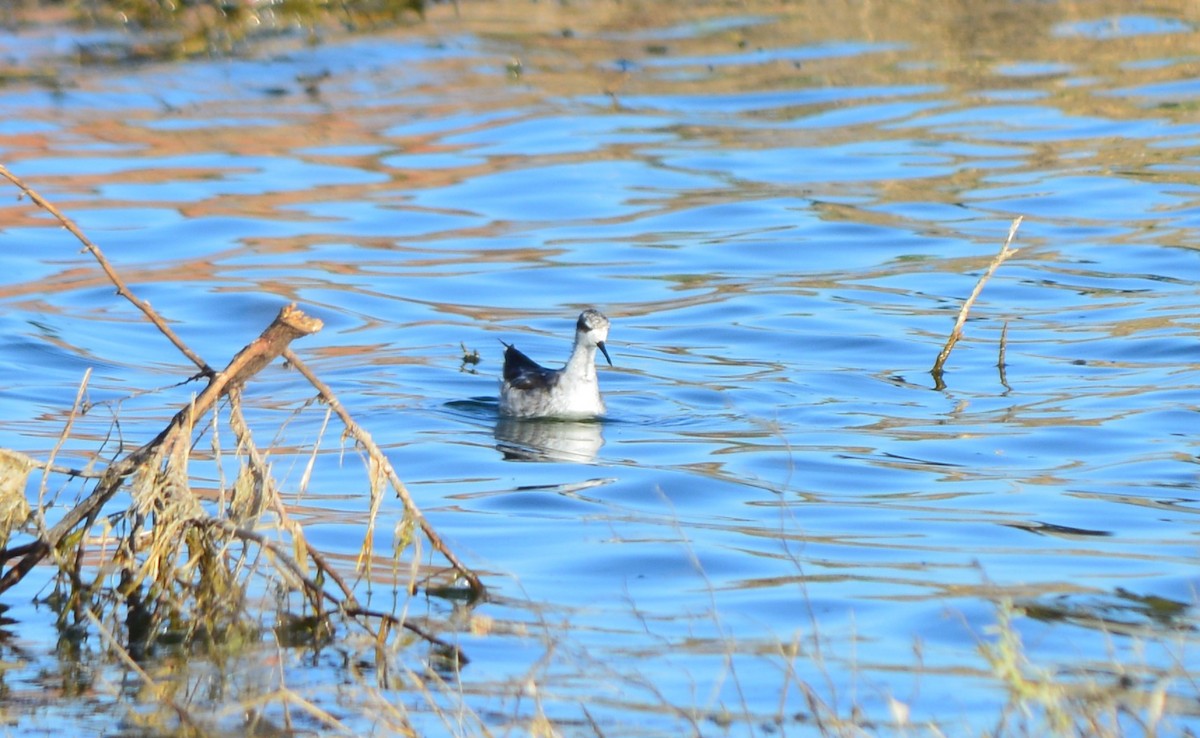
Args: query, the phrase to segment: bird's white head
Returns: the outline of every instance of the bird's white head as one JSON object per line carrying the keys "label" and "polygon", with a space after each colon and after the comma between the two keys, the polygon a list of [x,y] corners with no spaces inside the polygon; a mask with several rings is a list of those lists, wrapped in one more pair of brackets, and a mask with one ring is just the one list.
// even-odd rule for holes
{"label": "bird's white head", "polygon": [[607,317],[595,309],[587,309],[582,312],[578,319],[576,329],[576,342],[586,346],[590,345],[599,348],[610,365],[612,364],[605,345],[608,335],[610,323]]}

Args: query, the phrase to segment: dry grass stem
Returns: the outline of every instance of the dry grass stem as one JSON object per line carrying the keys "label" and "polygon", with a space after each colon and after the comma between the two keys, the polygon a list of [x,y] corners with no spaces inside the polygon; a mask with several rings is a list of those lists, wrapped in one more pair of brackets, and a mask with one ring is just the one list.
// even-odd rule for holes
{"label": "dry grass stem", "polygon": [[[39,488],[38,507],[39,512],[45,508],[50,471],[54,466],[55,460],[69,437],[73,426],[80,413],[84,403],[84,398],[91,375],[91,369],[89,366],[85,371],[79,385],[73,405],[66,422],[47,458]],[[44,526],[44,520],[39,520],[40,523]]]}
{"label": "dry grass stem", "polygon": [[1023,219],[1023,216],[1019,216],[1013,220],[1007,237],[1001,249],[991,262],[960,309],[954,326],[945,344],[941,350],[932,368],[931,372],[940,388],[944,386],[941,381],[944,365],[954,347],[961,337],[964,325],[972,307],[982,292],[984,286],[1001,265],[1019,250],[1010,246]]}

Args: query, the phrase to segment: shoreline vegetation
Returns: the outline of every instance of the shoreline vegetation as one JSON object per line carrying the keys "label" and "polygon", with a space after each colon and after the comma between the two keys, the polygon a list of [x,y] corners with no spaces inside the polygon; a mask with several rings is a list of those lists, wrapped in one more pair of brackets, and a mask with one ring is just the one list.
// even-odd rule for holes
{"label": "shoreline vegetation", "polygon": [[77,45],[79,63],[104,63],[113,64],[187,59],[196,56],[237,55],[255,41],[283,35],[298,35],[315,43],[322,31],[366,32],[420,22],[429,6],[440,0],[359,0],[336,2],[325,0],[196,0],[177,2],[158,0],[110,0],[101,3],[84,0],[18,0],[0,11],[0,25],[19,28],[33,24],[68,23],[82,27],[125,30],[129,33]]}

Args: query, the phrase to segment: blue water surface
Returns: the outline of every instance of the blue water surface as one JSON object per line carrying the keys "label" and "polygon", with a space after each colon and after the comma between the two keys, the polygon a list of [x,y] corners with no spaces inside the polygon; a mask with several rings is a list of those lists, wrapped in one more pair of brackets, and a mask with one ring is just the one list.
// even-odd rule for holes
{"label": "blue water surface", "polygon": [[[946,735],[994,729],[1011,696],[983,655],[1000,608],[1011,607],[1033,673],[1130,686],[1125,706],[1135,715],[1158,690],[1168,693],[1165,721],[1194,731],[1197,531],[1198,251],[1192,24],[1169,14],[1107,16],[1103,10],[1047,2],[1019,19],[998,14],[970,49],[879,16],[818,30],[799,8],[724,9],[710,18],[600,25],[559,6],[540,35],[464,4],[415,27],[238,59],[70,69],[61,91],[10,81],[0,88],[0,160],[77,222],[132,286],[210,363],[221,366],[292,300],[326,326],[293,346],[382,447],[432,525],[489,586],[490,598],[469,607],[359,583],[366,602],[438,622],[472,659],[438,701],[463,715],[461,734],[530,730],[544,719],[561,735],[806,734],[819,723],[885,734],[936,724]],[[149,439],[191,395],[193,367],[118,295],[89,255],[45,214],[13,196],[0,207],[4,267],[0,445],[44,457],[55,444],[88,368],[91,411],[61,452],[70,464],[113,455],[113,417],[128,448]],[[246,390],[254,424],[310,545],[332,553],[351,574],[364,540],[371,498],[361,462],[295,372],[273,366]],[[576,315],[590,305],[610,316],[612,367],[599,367],[609,415],[598,423],[519,423],[499,417],[494,403],[504,340],[551,366],[565,360]],[[5,680],[31,690],[57,641],[29,586],[7,601],[29,655]],[[939,381],[929,373],[963,303],[1021,215],[1016,249],[985,285]],[[346,707],[327,662],[289,653],[267,674]],[[402,505],[390,494],[379,511],[373,553],[387,562],[401,536]],[[447,729],[410,690],[394,689],[423,735]],[[106,710],[67,700],[56,717],[84,732]],[[41,37],[0,36],[18,59]],[[386,735],[384,724],[346,716],[349,730]],[[36,734],[46,716],[16,716],[15,733]],[[1112,38],[1156,38],[1114,50]]]}

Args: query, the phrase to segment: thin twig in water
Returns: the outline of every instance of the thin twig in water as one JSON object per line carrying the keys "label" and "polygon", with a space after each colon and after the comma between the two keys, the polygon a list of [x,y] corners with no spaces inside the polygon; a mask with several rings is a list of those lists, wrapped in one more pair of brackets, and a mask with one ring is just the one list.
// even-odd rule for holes
{"label": "thin twig in water", "polygon": [[941,350],[931,371],[939,389],[944,386],[941,380],[945,363],[955,345],[961,337],[964,324],[973,305],[980,295],[985,285],[1001,264],[1019,250],[1015,248],[1011,248],[1011,244],[1020,225],[1023,220],[1023,216],[1019,216],[1013,220],[1007,237],[1003,246],[976,284],[973,290],[960,309],[954,326],[945,344]]}
{"label": "thin twig in water", "polygon": [[1007,389],[1010,389],[1006,377],[1006,357],[1007,341],[1008,321],[1004,322],[1000,338],[997,366],[998,367],[1000,383]]}
{"label": "thin twig in water", "polygon": [[0,163],[0,175],[7,179],[17,187],[37,205],[48,212],[82,244],[89,253],[94,257],[110,280],[117,287],[117,294],[128,300],[144,314],[160,332],[172,342],[181,353],[198,367],[202,375],[210,376],[215,372],[202,358],[188,347],[174,332],[160,315],[146,302],[136,296],[117,273],[100,249],[80,230],[76,224],[4,166]]}
{"label": "thin twig in water", "polygon": [[44,513],[50,472],[55,466],[54,462],[69,436],[83,404],[92,369],[88,367],[85,371],[78,388],[76,397],[66,423],[50,453],[44,467],[38,495],[38,504],[35,517],[40,530],[44,530],[47,526],[44,519]]}

